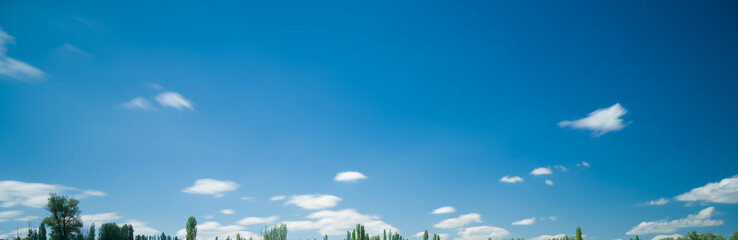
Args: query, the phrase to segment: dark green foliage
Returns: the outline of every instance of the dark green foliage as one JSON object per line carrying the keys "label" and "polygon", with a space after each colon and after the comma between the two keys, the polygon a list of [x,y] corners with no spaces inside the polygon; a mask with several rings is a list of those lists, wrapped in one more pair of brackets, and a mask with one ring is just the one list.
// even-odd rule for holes
{"label": "dark green foliage", "polygon": [[86,240],[95,240],[95,236],[96,234],[95,229],[95,225],[93,222],[90,227],[87,235],[85,239]]}
{"label": "dark green foliage", "polygon": [[738,231],[736,231],[730,236],[729,240],[738,240]]}
{"label": "dark green foliage", "polygon": [[265,240],[286,240],[287,230],[287,226],[284,224],[279,224],[281,225],[271,227],[269,228],[265,228],[262,234],[262,239]]}
{"label": "dark green foliage", "polygon": [[80,239],[82,235],[81,233],[82,223],[79,218],[80,211],[78,206],[79,201],[76,199],[51,193],[48,202],[46,209],[48,210],[51,215],[43,220],[43,223],[51,227],[50,240],[76,240]]}
{"label": "dark green foliage", "polygon": [[186,226],[186,240],[196,240],[197,231],[196,224],[197,226],[197,222],[195,218],[191,216],[188,220]]}
{"label": "dark green foliage", "polygon": [[577,227],[576,231],[575,240],[583,240],[582,235],[581,227]]}
{"label": "dark green foliage", "polygon": [[121,240],[121,229],[117,224],[113,223],[105,223],[100,226],[98,240]]}
{"label": "dark green foliage", "polygon": [[38,240],[46,240],[47,238],[46,225],[42,222],[39,227],[38,232]]}
{"label": "dark green foliage", "polygon": [[423,235],[423,240],[428,240],[429,236],[428,232],[426,229]]}
{"label": "dark green foliage", "polygon": [[134,231],[132,226],[127,224],[124,224],[120,229],[120,236],[119,240],[134,240]]}

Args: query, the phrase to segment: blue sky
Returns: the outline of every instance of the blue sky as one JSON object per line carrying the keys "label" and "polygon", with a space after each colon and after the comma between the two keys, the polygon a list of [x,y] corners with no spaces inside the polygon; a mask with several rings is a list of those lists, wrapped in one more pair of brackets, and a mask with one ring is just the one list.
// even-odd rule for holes
{"label": "blue sky", "polygon": [[571,234],[581,226],[587,239],[608,240],[639,236],[648,239],[695,230],[729,234],[738,229],[738,158],[736,137],[738,58],[738,4],[732,1],[575,1],[563,3],[541,1],[430,2],[426,1],[234,2],[208,3],[181,0],[175,4],[144,1],[125,2],[1,1],[0,12],[0,238],[6,238],[44,214],[43,202],[49,190],[79,197],[85,222],[133,223],[136,234],[178,233],[190,215],[198,218],[201,238],[258,232],[265,225],[287,222],[291,239],[319,238],[324,232],[339,240],[352,224],[365,223],[370,231],[390,227],[410,237],[426,229],[447,239],[472,240],[509,237],[546,239],[546,235]]}

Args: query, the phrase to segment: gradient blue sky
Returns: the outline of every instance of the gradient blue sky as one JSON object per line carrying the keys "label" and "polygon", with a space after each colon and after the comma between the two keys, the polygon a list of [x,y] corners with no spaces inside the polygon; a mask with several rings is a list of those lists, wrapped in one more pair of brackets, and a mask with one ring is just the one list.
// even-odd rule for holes
{"label": "gradient blue sky", "polygon": [[[738,4],[734,1],[499,1],[463,2],[416,1],[178,2],[1,1],[0,6],[0,216],[0,238],[7,237],[45,211],[37,200],[50,190],[83,198],[80,206],[88,221],[133,222],[137,234],[178,233],[190,215],[199,218],[202,236],[254,232],[271,223],[288,222],[291,239],[320,238],[320,233],[343,231],[359,221],[375,228],[392,226],[408,237],[426,229],[449,240],[572,234],[579,225],[588,239],[605,240],[633,237],[635,231],[645,239],[694,230],[729,234],[738,229],[738,148],[736,120],[738,116]],[[350,182],[335,181],[337,173],[356,170],[368,178]],[[431,215],[432,210],[451,205],[456,212]],[[549,168],[552,174],[532,175],[536,168]],[[519,176],[523,181],[509,184],[501,178]],[[212,183],[191,187],[204,178]]]}

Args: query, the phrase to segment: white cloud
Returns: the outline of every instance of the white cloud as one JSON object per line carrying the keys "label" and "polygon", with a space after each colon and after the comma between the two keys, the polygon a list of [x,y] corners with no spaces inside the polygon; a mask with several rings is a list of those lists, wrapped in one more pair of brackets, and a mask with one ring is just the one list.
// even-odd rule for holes
{"label": "white cloud", "polygon": [[7,44],[15,44],[15,38],[6,33],[0,27],[0,76],[3,76],[17,80],[28,82],[36,82],[44,80],[47,76],[43,71],[26,63],[10,57],[6,55],[7,53]]}
{"label": "white cloud", "polygon": [[19,210],[16,210],[12,211],[4,211],[0,212],[0,219],[7,219],[17,217],[21,215],[22,215],[23,212]]}
{"label": "white cloud", "polygon": [[[160,234],[163,232],[161,231],[148,226],[145,222],[138,221],[133,219],[125,222],[122,224],[128,224],[132,226],[133,226],[136,235],[146,235],[148,236]],[[198,237],[199,235],[199,231],[198,232]],[[199,229],[199,225],[198,228]]]}
{"label": "white cloud", "polygon": [[[15,229],[17,230],[9,232],[2,234],[0,234],[0,239],[11,239],[16,236],[20,236],[22,238],[27,235],[29,228],[25,227],[21,227],[23,228]],[[36,228],[33,228],[33,230],[36,230]]]}
{"label": "white cloud", "polygon": [[213,219],[214,217],[214,215],[206,215],[205,214],[204,219]]}
{"label": "white cloud", "polygon": [[66,43],[61,47],[57,49],[61,50],[65,50],[88,58],[94,58],[94,56],[86,51],[70,43]]}
{"label": "white cloud", "polygon": [[639,205],[648,205],[650,206],[663,205],[667,204],[669,201],[670,200],[663,198],[659,198],[661,199],[653,200]]}
{"label": "white cloud", "polygon": [[[20,205],[28,207],[39,208],[46,206],[49,195],[52,192],[58,193],[69,192],[78,192],[79,190],[74,188],[61,185],[56,185],[40,183],[33,183],[14,181],[0,181],[0,207],[14,207]],[[96,196],[103,192],[88,190],[81,193],[85,196]]]}
{"label": "white cloud", "polygon": [[357,182],[355,181],[366,179],[367,177],[363,174],[359,172],[355,171],[345,171],[337,174],[334,178],[335,181],[342,182]]}
{"label": "white cloud", "polygon": [[502,228],[491,226],[480,226],[476,227],[470,227],[462,230],[458,232],[459,238],[462,240],[485,240],[489,238],[495,239],[507,237],[510,233],[508,231]]}
{"label": "white cloud", "polygon": [[512,223],[512,225],[530,225],[534,223],[536,218],[534,216],[533,218],[529,218],[518,221]]}
{"label": "white cloud", "polygon": [[223,214],[230,215],[235,213],[235,211],[231,209],[224,209],[220,211]]}
{"label": "white cloud", "polygon": [[[15,221],[25,222],[32,221],[42,218],[39,216],[26,216],[24,217],[16,218]],[[1,222],[1,218],[0,220]]]}
{"label": "white cloud", "polygon": [[553,186],[554,184],[552,180],[546,179],[545,182],[546,185]]}
{"label": "white cloud", "polygon": [[170,107],[175,108],[179,110],[187,109],[194,110],[194,108],[191,100],[185,98],[177,92],[164,92],[156,95],[156,101],[161,105],[165,107]]}
{"label": "white cloud", "polygon": [[481,222],[481,215],[476,213],[472,213],[468,214],[461,215],[457,218],[454,218],[446,219],[434,225],[434,227],[439,228],[456,228],[461,227],[470,223],[477,222]]}
{"label": "white cloud", "polygon": [[104,223],[113,222],[122,218],[121,216],[117,215],[117,213],[115,212],[107,212],[109,213],[90,214],[84,215],[80,215],[80,219],[84,224],[85,226],[89,226],[94,223],[95,225],[99,227],[100,226]]}
{"label": "white cloud", "polygon": [[673,234],[669,235],[657,235],[652,238],[652,240],[658,240],[666,238],[671,238],[676,239],[680,237],[682,237],[682,235],[678,234]]}
{"label": "white cloud", "polygon": [[161,85],[157,83],[151,82],[144,82],[145,85],[150,88],[156,90],[162,90],[164,87]]}
{"label": "white cloud", "polygon": [[456,210],[454,207],[450,206],[443,206],[445,207],[441,207],[432,211],[431,214],[443,214],[456,212]]}
{"label": "white cloud", "polygon": [[562,172],[564,172],[568,170],[565,166],[561,165],[555,165],[554,168]]}
{"label": "white cloud", "polygon": [[577,166],[582,167],[590,167],[590,164],[588,162],[584,161],[582,162],[577,164]]}
{"label": "white cloud", "polygon": [[224,181],[212,179],[200,179],[195,181],[194,185],[189,187],[182,190],[182,192],[193,194],[200,194],[213,195],[217,198],[221,197],[227,192],[233,191],[239,188],[241,186],[235,182],[229,181]]}
{"label": "white cloud", "polygon": [[133,110],[143,110],[147,111],[156,109],[151,105],[149,101],[142,97],[137,97],[127,102],[121,104],[122,107]]}
{"label": "white cloud", "polygon": [[242,219],[235,223],[242,225],[247,225],[262,224],[271,223],[276,221],[280,218],[277,216],[272,216],[268,217],[247,217]]}
{"label": "white cloud", "polygon": [[[197,228],[197,235],[198,239],[214,239],[215,237],[219,237],[219,239],[224,239],[228,236],[234,238],[238,234],[245,238],[253,237],[255,239],[260,239],[258,234],[253,233],[246,230],[244,226],[238,225],[223,225],[218,222],[212,221],[208,221],[203,223],[198,223]],[[181,238],[184,238],[186,234],[186,229],[181,229],[175,234]]]}
{"label": "white cloud", "polygon": [[564,121],[557,123],[561,127],[569,127],[575,129],[584,129],[593,131],[594,136],[600,136],[608,132],[620,130],[626,126],[623,122],[622,116],[626,114],[627,110],[617,103],[610,107],[603,109],[598,109],[591,113],[589,113],[587,117],[572,121]]}
{"label": "white cloud", "polygon": [[680,195],[676,197],[676,200],[683,201],[697,201],[717,203],[726,203],[733,204],[738,203],[738,176],[734,176],[732,177],[724,179],[719,182],[709,183],[701,187],[695,188],[688,192]]}
{"label": "white cloud", "polygon": [[714,207],[708,207],[695,214],[689,215],[685,218],[668,221],[664,219],[656,221],[646,222],[645,221],[634,227],[625,234],[630,235],[640,235],[656,233],[672,233],[676,231],[680,228],[689,228],[711,226],[719,226],[723,224],[723,220],[716,220],[710,219],[714,211]]}
{"label": "white cloud", "polygon": [[500,179],[500,182],[513,183],[519,182],[523,182],[524,181],[523,178],[522,178],[518,176],[513,176],[511,177],[507,175]]}
{"label": "white cloud", "polygon": [[313,220],[295,221],[288,221],[284,222],[290,230],[317,230],[321,235],[325,234],[330,235],[343,235],[358,224],[364,225],[367,233],[374,235],[383,233],[381,232],[386,229],[397,233],[397,229],[381,220],[379,216],[358,213],[355,209],[346,209],[337,211],[325,210],[313,213],[305,217]]}
{"label": "white cloud", "polygon": [[535,176],[542,175],[549,175],[553,174],[552,170],[550,168],[544,167],[540,167],[535,169],[529,174],[533,175],[537,175]]}
{"label": "white cloud", "polygon": [[554,238],[558,239],[562,238],[566,236],[566,234],[558,234],[554,235],[543,235],[529,239],[532,240],[545,240],[554,239]]}
{"label": "white cloud", "polygon": [[450,239],[450,237],[449,239],[450,235],[445,233],[440,233],[442,234],[437,234],[441,239],[442,240],[446,239],[446,240]]}
{"label": "white cloud", "polygon": [[286,196],[284,195],[280,195],[278,196],[274,196],[269,199],[272,201],[277,201],[286,199]]}
{"label": "white cloud", "polygon": [[549,220],[555,221],[559,218],[556,216],[551,216],[547,218],[551,219]]}
{"label": "white cloud", "polygon": [[241,197],[241,200],[252,200],[255,198],[251,197]]}
{"label": "white cloud", "polygon": [[422,237],[425,233],[425,231],[421,232],[419,232],[413,235],[415,237]]}
{"label": "white cloud", "polygon": [[284,205],[295,205],[305,209],[322,209],[336,206],[342,199],[336,196],[331,195],[315,194],[310,194],[306,195],[295,195],[291,196],[289,200]]}

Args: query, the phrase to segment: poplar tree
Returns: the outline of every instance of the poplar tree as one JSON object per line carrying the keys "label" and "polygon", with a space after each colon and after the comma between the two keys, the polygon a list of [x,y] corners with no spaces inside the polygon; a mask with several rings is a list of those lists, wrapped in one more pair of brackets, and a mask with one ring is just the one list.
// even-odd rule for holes
{"label": "poplar tree", "polygon": [[95,229],[95,225],[93,222],[90,227],[87,235],[85,240],[95,240],[95,233],[96,235]]}
{"label": "poplar tree", "polygon": [[579,227],[576,229],[576,233],[575,240],[583,240],[582,235],[581,227]]}
{"label": "poplar tree", "polygon": [[47,239],[46,226],[43,222],[41,222],[38,231],[38,240],[45,240]]}
{"label": "poplar tree", "polygon": [[192,216],[188,219],[186,226],[186,240],[196,240],[197,230],[197,226],[196,228],[197,223],[196,219]]}
{"label": "poplar tree", "polygon": [[426,229],[423,235],[423,240],[428,240],[429,235],[427,230]]}

